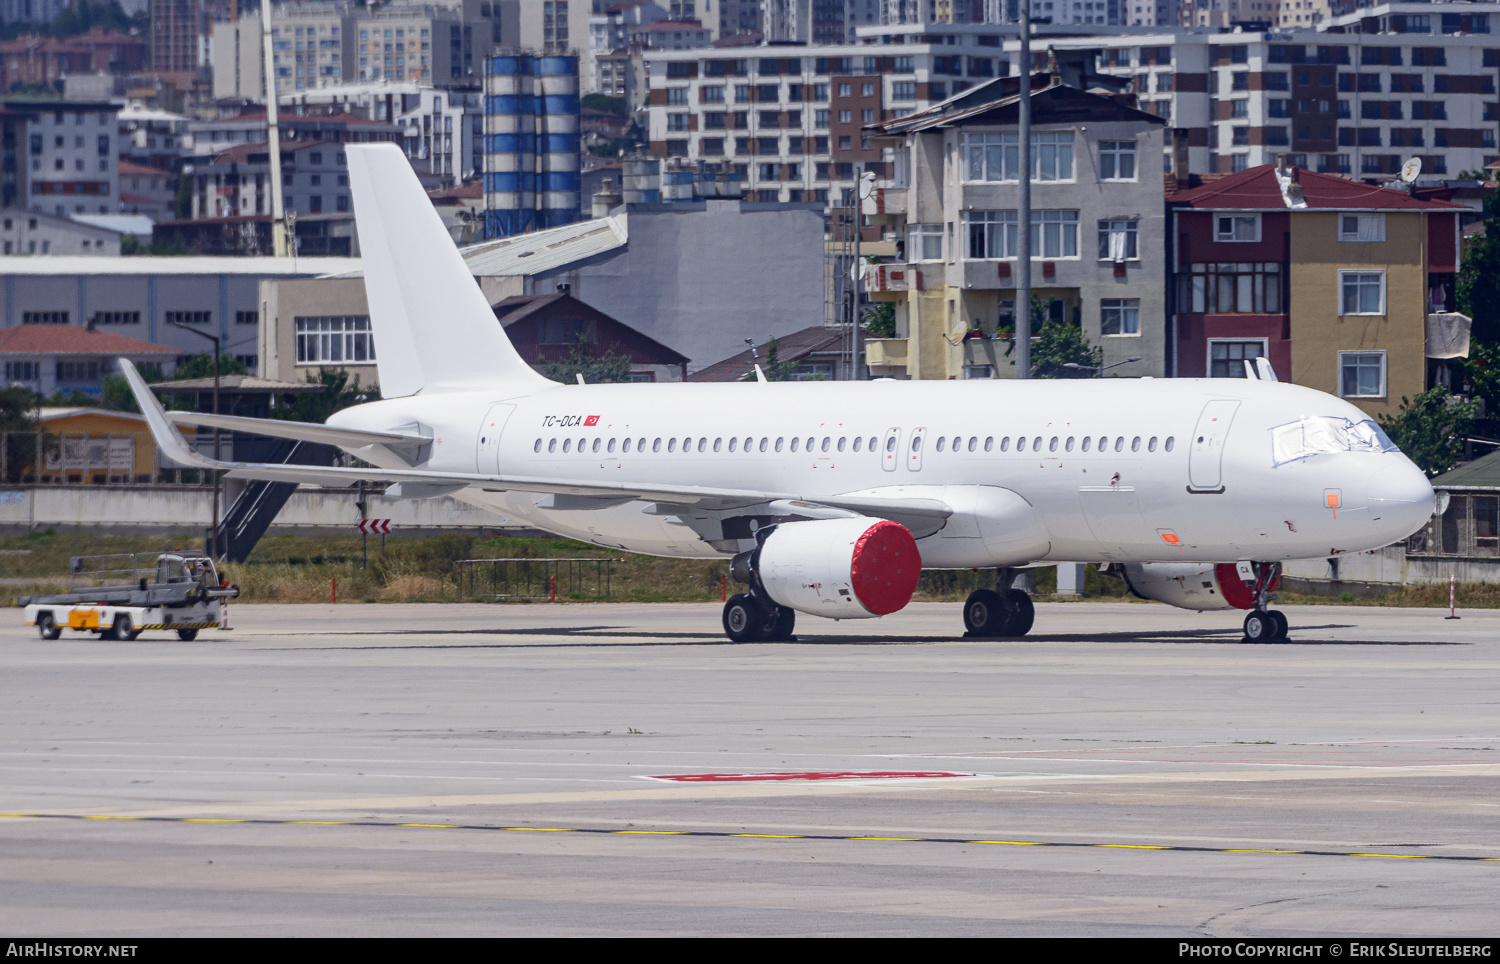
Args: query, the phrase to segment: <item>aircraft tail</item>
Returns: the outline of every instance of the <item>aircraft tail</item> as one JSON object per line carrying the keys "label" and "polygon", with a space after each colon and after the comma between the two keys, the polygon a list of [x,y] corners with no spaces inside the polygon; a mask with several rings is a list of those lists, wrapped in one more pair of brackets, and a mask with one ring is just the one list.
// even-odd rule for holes
{"label": "aircraft tail", "polygon": [[347,155],[369,312],[375,338],[379,384],[384,397],[407,396],[423,390],[453,390],[498,385],[536,385],[547,381],[526,363],[512,346],[403,153],[393,144],[347,145]]}

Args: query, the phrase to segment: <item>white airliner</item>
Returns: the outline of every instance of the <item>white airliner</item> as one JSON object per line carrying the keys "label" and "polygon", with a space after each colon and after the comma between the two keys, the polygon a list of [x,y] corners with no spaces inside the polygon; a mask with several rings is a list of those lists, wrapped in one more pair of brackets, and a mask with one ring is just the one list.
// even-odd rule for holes
{"label": "white airliner", "polygon": [[[544,379],[515,352],[399,149],[377,144],[347,148],[383,400],[339,411],[324,425],[164,411],[129,362],[120,362],[164,455],[186,467],[224,470],[231,477],[333,485],[382,480],[398,498],[453,497],[550,532],[621,550],[664,556],[731,559],[731,573],[747,587],[724,606],[724,629],[733,641],[789,638],[796,611],[839,619],[883,616],[907,605],[922,569],[997,568],[997,589],[973,592],[963,610],[970,635],[1018,637],[1032,628],[1029,596],[1010,587],[1018,570],[1048,563],[1090,561],[1119,567],[1137,594],[1189,609],[1248,609],[1244,633],[1253,640],[1285,638],[1286,618],[1268,608],[1283,561],[1379,548],[1408,536],[1432,516],[1435,496],[1426,478],[1357,407],[1323,393],[1278,382],[1262,360],[1257,378],[822,382],[785,383],[565,385]],[[175,425],[210,426],[336,445],[376,469],[218,462],[190,450]]]}

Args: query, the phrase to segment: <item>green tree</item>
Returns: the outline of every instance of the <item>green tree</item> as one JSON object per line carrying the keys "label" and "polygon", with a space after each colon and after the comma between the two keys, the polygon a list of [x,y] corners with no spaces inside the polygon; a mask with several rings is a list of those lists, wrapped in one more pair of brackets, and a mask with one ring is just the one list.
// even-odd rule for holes
{"label": "green tree", "polygon": [[1402,396],[1399,414],[1392,416],[1379,416],[1379,422],[1394,443],[1419,467],[1432,478],[1453,468],[1462,453],[1466,439],[1471,432],[1477,409],[1474,403],[1460,401],[1440,385],[1415,396],[1414,401]]}
{"label": "green tree", "polygon": [[38,437],[34,433],[39,429],[36,418],[38,399],[33,392],[23,387],[15,386],[0,389],[0,433],[5,449],[6,476],[4,481],[10,483],[20,482],[27,469],[36,463]]}
{"label": "green tree", "polygon": [[566,359],[543,362],[539,369],[546,378],[565,383],[575,383],[578,375],[583,374],[585,383],[622,383],[631,381],[631,361],[629,357],[611,352],[596,356],[589,353],[581,346],[576,344],[571,347],[569,355]]}
{"label": "green tree", "polygon": [[377,400],[381,397],[378,385],[373,384],[362,389],[358,375],[352,376],[343,368],[320,367],[316,374],[310,373],[305,377],[308,383],[322,386],[321,392],[296,395],[292,404],[272,411],[273,417],[285,420],[322,423],[335,412],[356,405]]}
{"label": "green tree", "polygon": [[794,360],[783,362],[779,360],[779,344],[777,339],[773,338],[766,345],[766,359],[762,369],[768,381],[796,381],[796,372],[799,365],[798,361]]}
{"label": "green tree", "polygon": [[[1031,373],[1033,378],[1093,378],[1103,363],[1102,348],[1090,345],[1080,326],[1049,318],[1039,297],[1032,295],[1032,322]],[[1064,365],[1070,362],[1084,367],[1068,368]]]}
{"label": "green tree", "polygon": [[880,338],[892,338],[896,336],[896,311],[894,302],[878,302],[865,306],[862,319],[862,327],[870,336]]}
{"label": "green tree", "polygon": [[187,174],[180,174],[174,201],[174,214],[180,220],[192,218],[193,189],[192,184],[192,176]]}
{"label": "green tree", "polygon": [[581,105],[582,109],[595,110],[623,116],[627,113],[626,99],[620,97],[616,97],[600,94],[586,94],[581,99]]}
{"label": "green tree", "polygon": [[1484,232],[1473,237],[1464,250],[1456,285],[1457,310],[1473,319],[1472,338],[1485,342],[1500,341],[1500,194],[1492,193],[1484,199]]}

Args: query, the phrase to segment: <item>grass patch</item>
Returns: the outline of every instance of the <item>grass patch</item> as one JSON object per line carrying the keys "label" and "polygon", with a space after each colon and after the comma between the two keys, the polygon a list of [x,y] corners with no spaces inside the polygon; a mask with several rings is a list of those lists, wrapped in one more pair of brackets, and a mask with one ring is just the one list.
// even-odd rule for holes
{"label": "grass patch", "polygon": [[[368,565],[361,569],[361,538],[357,535],[271,535],[261,540],[247,563],[226,565],[223,575],[241,588],[241,601],[265,603],[326,603],[336,579],[339,599],[345,602],[447,602],[489,599],[482,578],[471,586],[459,560],[495,558],[529,559],[566,558],[609,560],[608,595],[594,593],[593,566],[585,566],[570,591],[565,578],[559,580],[559,599],[647,602],[717,601],[723,585],[730,594],[739,588],[728,576],[728,560],[683,560],[634,555],[564,538],[481,538],[461,532],[432,537],[387,539],[383,550],[378,537],[369,539]],[[6,597],[60,592],[67,588],[70,557],[111,553],[157,553],[170,549],[201,548],[201,536],[194,531],[162,536],[97,535],[82,531],[48,531],[0,538],[0,573]],[[1447,585],[1408,586],[1378,597],[1356,598],[1351,592],[1335,597],[1286,592],[1277,594],[1280,604],[1389,606],[1443,608],[1448,602]],[[913,599],[921,601],[961,602],[973,589],[994,587],[994,570],[934,570],[923,572]],[[1087,599],[1131,600],[1122,579],[1100,575],[1092,563],[1084,570]],[[1461,608],[1500,608],[1500,585],[1460,584],[1456,592]],[[1055,592],[1056,568],[1046,567],[1033,571],[1033,592],[1043,600]],[[532,588],[545,595],[545,581]]]}

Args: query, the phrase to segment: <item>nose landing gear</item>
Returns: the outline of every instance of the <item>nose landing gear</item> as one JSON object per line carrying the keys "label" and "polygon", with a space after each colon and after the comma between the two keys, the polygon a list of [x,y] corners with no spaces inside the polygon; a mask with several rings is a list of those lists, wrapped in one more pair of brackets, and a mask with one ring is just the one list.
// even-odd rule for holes
{"label": "nose landing gear", "polygon": [[1288,633],[1288,621],[1283,612],[1269,610],[1269,604],[1274,598],[1273,589],[1280,584],[1281,566],[1279,562],[1266,563],[1252,563],[1255,575],[1252,610],[1245,618],[1243,629],[1245,642],[1277,642],[1286,641]]}

